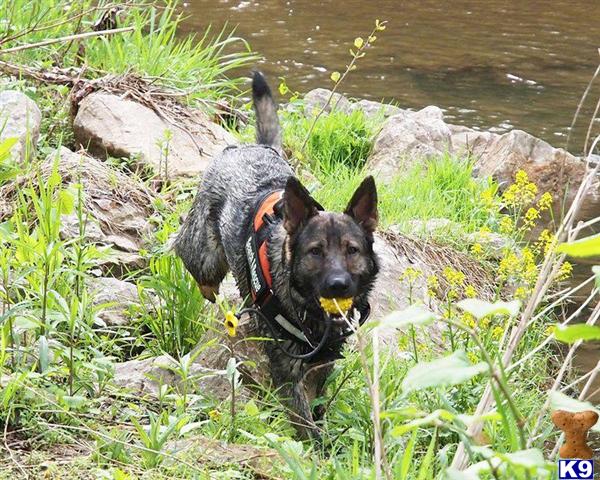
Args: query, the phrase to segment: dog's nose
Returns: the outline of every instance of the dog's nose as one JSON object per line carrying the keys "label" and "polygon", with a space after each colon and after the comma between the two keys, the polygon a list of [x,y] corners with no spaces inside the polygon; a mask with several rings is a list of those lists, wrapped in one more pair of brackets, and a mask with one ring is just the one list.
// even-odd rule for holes
{"label": "dog's nose", "polygon": [[350,275],[346,272],[338,274],[335,274],[328,277],[325,283],[325,288],[323,294],[324,297],[332,298],[336,298],[340,297],[343,298],[347,297],[351,286],[351,279]]}

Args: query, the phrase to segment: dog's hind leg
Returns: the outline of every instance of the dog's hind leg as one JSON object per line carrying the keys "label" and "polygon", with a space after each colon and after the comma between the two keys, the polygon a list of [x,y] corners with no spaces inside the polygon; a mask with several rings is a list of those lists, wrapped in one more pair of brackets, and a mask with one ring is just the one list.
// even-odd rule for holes
{"label": "dog's hind leg", "polygon": [[175,242],[175,251],[182,260],[186,268],[192,275],[198,284],[203,297],[214,303],[219,290],[220,285],[229,269],[224,250],[215,224],[210,218],[208,203],[197,201],[192,209]]}

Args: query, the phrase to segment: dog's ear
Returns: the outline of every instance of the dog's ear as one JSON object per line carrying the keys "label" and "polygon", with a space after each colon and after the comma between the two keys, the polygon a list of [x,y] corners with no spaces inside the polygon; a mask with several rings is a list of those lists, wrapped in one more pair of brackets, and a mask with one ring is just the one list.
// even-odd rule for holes
{"label": "dog's ear", "polygon": [[354,193],[344,213],[352,217],[369,233],[373,233],[377,226],[378,221],[377,198],[377,192],[375,182],[373,176],[367,176]]}
{"label": "dog's ear", "polygon": [[308,191],[300,182],[297,178],[290,176],[287,181],[283,197],[284,201],[284,206],[283,210],[284,214],[284,227],[289,234],[292,235],[297,232],[302,225],[306,223],[310,218],[318,213],[319,205],[310,195]]}

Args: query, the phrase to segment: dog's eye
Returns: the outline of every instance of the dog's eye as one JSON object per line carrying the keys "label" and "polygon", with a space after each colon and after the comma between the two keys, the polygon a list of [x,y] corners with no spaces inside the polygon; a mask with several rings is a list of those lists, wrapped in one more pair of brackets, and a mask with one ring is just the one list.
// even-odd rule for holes
{"label": "dog's eye", "polygon": [[351,245],[347,247],[347,253],[350,255],[354,255],[358,253],[359,253],[359,249],[356,247]]}
{"label": "dog's eye", "polygon": [[312,247],[309,251],[310,254],[314,256],[320,256],[322,255],[322,251],[321,247]]}

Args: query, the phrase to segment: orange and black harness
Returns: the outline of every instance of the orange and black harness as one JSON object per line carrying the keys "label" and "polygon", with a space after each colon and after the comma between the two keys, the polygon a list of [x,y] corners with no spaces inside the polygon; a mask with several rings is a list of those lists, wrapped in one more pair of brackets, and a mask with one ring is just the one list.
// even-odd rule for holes
{"label": "orange and black harness", "polygon": [[[279,300],[273,291],[273,282],[268,255],[268,243],[272,225],[282,220],[283,210],[283,190],[277,190],[269,193],[261,198],[256,207],[251,226],[245,245],[245,252],[249,269],[249,282],[253,305],[239,311],[238,318],[245,313],[255,313],[265,322],[279,349],[289,357],[300,359],[311,359],[321,351],[328,341],[335,343],[343,340],[353,332],[339,334],[335,339],[329,339],[332,323],[331,316],[324,313],[325,329],[321,339],[316,343],[302,320],[288,319],[283,314],[284,310]],[[290,340],[299,341],[309,346],[312,350],[305,354],[294,354],[281,347],[279,335],[275,332],[278,328]],[[370,307],[367,303],[365,308],[360,311],[359,323],[362,324],[367,318],[370,312]],[[319,204],[318,209],[324,210]]]}

